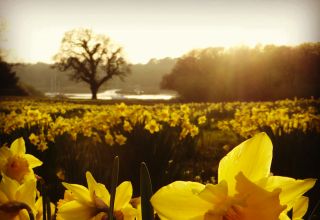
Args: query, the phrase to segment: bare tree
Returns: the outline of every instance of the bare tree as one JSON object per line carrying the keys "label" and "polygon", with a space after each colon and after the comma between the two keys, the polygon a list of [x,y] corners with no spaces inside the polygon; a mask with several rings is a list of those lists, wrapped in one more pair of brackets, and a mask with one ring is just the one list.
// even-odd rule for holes
{"label": "bare tree", "polygon": [[97,99],[97,93],[101,85],[109,80],[114,76],[119,76],[122,80],[130,71],[130,67],[122,56],[122,48],[111,43],[110,38],[104,35],[94,34],[90,29],[73,29],[73,30],[66,32],[62,41],[60,50],[54,57],[55,63],[53,67],[61,71],[72,71],[70,78],[77,82],[82,81],[89,84],[92,95],[92,99]]}

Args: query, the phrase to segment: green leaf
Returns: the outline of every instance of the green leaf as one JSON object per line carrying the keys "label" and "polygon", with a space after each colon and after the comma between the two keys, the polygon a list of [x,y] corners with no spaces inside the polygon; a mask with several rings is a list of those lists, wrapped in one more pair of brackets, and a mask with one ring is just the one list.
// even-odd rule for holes
{"label": "green leaf", "polygon": [[113,217],[114,207],[115,200],[116,188],[118,183],[119,165],[119,158],[117,155],[114,159],[113,163],[112,176],[111,182],[110,197],[110,203],[109,212],[108,214],[109,220],[113,220],[115,218]]}
{"label": "green leaf", "polygon": [[142,219],[147,220],[153,220],[154,218],[154,211],[152,206],[150,202],[151,197],[153,194],[152,189],[152,185],[151,180],[148,169],[145,163],[143,162],[142,161],[140,168],[140,189],[141,201],[141,205]]}

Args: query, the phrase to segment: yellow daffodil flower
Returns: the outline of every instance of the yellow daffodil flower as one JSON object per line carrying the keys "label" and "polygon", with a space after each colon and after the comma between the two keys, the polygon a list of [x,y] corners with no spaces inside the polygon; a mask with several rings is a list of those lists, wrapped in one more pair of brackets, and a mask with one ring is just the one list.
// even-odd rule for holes
{"label": "yellow daffodil flower", "polygon": [[[0,183],[0,205],[4,205],[13,202],[17,202],[22,203],[28,205],[34,216],[35,216],[36,212],[35,204],[36,192],[36,180],[32,179],[29,180],[20,185],[16,180],[10,178],[5,175],[2,175],[2,179]],[[29,216],[26,209],[21,209],[17,208],[17,210],[0,210],[0,219],[13,220],[28,220]]]}
{"label": "yellow daffodil flower", "polygon": [[[67,201],[59,201],[58,206],[57,219],[61,219],[70,220],[75,219],[80,220],[99,219],[103,217],[107,217],[107,211],[110,205],[110,195],[108,191],[104,185],[96,182],[90,172],[86,172],[86,176],[88,188],[81,185],[64,183],[63,184],[72,194],[68,196]],[[130,182],[126,181],[119,185],[116,189],[116,194],[114,206],[114,215],[117,220],[123,219],[128,220],[134,219],[137,214],[137,210],[130,205],[130,201],[132,196],[132,186]]]}
{"label": "yellow daffodil flower", "polygon": [[123,125],[123,129],[128,132],[130,133],[133,129],[129,121],[125,120]]}
{"label": "yellow daffodil flower", "polygon": [[151,120],[145,125],[145,129],[147,130],[152,134],[158,132],[159,132],[160,128],[160,125],[153,119]]}
{"label": "yellow daffodil flower", "polygon": [[206,119],[207,121],[206,116],[200,116],[198,119],[198,124],[201,125],[205,123],[206,123]]}
{"label": "yellow daffodil flower", "polygon": [[215,185],[211,184],[204,185],[199,183],[178,181],[162,188],[152,196],[151,202],[159,216],[163,219],[173,219],[177,220],[190,219],[221,220],[272,220],[285,219],[287,211],[291,209],[297,199],[315,184],[315,179],[297,180],[290,178],[278,176],[270,176],[270,171],[272,156],[272,143],[268,136],[264,133],[260,133],[239,145],[227,154],[220,162],[218,172],[218,184]]}
{"label": "yellow daffodil flower", "polygon": [[25,142],[23,138],[18,138],[11,144],[10,148],[6,147],[0,147],[0,171],[10,178],[14,179],[20,183],[20,184],[25,181],[29,179],[36,179],[32,169],[35,167],[42,165],[42,162],[31,154],[26,154]]}
{"label": "yellow daffodil flower", "polygon": [[115,142],[121,146],[125,144],[127,140],[127,138],[121,134],[115,134]]}
{"label": "yellow daffodil flower", "polygon": [[111,146],[115,145],[114,144],[114,137],[109,133],[111,132],[107,132],[104,137],[106,144],[107,144]]}

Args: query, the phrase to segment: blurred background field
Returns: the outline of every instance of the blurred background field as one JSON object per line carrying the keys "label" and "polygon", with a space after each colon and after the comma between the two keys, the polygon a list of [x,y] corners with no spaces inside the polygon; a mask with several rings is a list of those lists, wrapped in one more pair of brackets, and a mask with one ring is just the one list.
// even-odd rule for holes
{"label": "blurred background field", "polygon": [[[175,180],[189,180],[203,182],[215,182],[219,160],[234,147],[246,139],[259,132],[263,131],[267,133],[271,139],[274,147],[273,161],[271,170],[273,174],[287,176],[295,178],[320,178],[320,164],[319,160],[320,150],[320,99],[290,99],[270,102],[240,102],[196,103],[176,103],[172,101],[130,101],[123,103],[112,101],[90,101],[25,98],[3,98],[0,102],[0,144],[8,146],[12,141],[21,136],[25,139],[28,153],[33,154],[44,162],[42,166],[36,169],[36,173],[44,178],[48,185],[51,199],[55,201],[62,197],[63,189],[60,181],[85,184],[85,171],[91,171],[98,181],[108,186],[110,182],[111,168],[114,156],[118,155],[120,159],[120,181],[132,180],[135,195],[139,195],[139,168],[141,162],[145,162],[149,168],[154,190]],[[320,184],[308,192],[311,208],[320,198]]]}

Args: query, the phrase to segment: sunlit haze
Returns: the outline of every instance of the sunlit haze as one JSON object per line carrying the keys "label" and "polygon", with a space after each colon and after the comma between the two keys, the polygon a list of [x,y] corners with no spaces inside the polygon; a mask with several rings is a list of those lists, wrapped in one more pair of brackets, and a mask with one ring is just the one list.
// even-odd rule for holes
{"label": "sunlit haze", "polygon": [[58,52],[61,40],[66,31],[80,27],[90,28],[96,33],[106,34],[115,42],[123,47],[128,60],[133,63],[146,63],[150,58],[178,57],[192,49],[197,48],[220,46],[229,47],[239,45],[246,45],[253,46],[257,44],[295,45],[300,43],[320,41],[319,29],[320,25],[320,16],[318,12],[320,1],[316,0],[219,0],[166,0],[162,1],[146,0],[126,0],[116,1],[104,0],[82,1],[67,1],[57,0],[53,1],[37,0],[2,0],[0,4],[0,17],[5,23],[1,45],[7,52],[7,59],[16,62],[52,62],[53,55]]}

